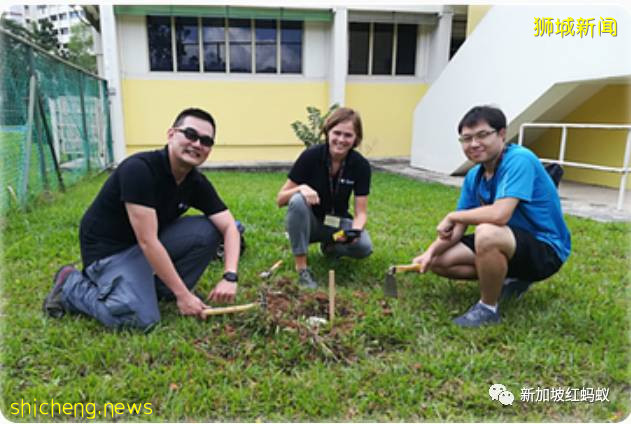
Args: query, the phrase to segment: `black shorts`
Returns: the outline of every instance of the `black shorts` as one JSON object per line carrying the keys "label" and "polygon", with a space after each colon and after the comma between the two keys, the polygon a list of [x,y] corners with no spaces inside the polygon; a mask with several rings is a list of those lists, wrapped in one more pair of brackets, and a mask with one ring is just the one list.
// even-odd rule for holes
{"label": "black shorts", "polygon": [[[516,247],[514,255],[508,262],[508,268],[507,277],[516,278],[533,282],[543,280],[549,277],[558,271],[562,265],[562,262],[552,247],[548,244],[537,239],[531,234],[525,231],[509,226],[514,235],[516,242]],[[467,234],[460,240],[475,253],[474,234]]]}

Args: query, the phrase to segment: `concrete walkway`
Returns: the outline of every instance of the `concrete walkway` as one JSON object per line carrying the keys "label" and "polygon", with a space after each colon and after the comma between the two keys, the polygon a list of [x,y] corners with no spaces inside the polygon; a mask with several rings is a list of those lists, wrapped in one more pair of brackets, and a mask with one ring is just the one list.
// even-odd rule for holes
{"label": "concrete walkway", "polygon": [[[618,190],[609,188],[566,181],[562,181],[559,188],[563,211],[568,214],[603,222],[625,221],[631,223],[631,191],[626,192],[623,210],[616,210]],[[420,181],[436,182],[446,185],[460,187],[464,178],[451,176],[423,169],[409,167],[409,158],[394,158],[390,159],[383,159],[369,160],[374,169],[405,176]],[[207,163],[203,168],[209,170],[269,171],[288,171],[293,162],[283,161],[257,162]]]}
{"label": "concrete walkway", "polygon": [[[609,188],[561,180],[559,190],[563,211],[568,214],[591,219],[602,222],[626,221],[631,223],[631,190],[626,192],[622,211],[616,209],[618,194],[618,189]],[[409,159],[398,159],[396,160],[380,160],[372,161],[373,168],[409,177],[418,180],[435,182],[458,187],[462,185],[464,177],[455,177],[409,166]]]}

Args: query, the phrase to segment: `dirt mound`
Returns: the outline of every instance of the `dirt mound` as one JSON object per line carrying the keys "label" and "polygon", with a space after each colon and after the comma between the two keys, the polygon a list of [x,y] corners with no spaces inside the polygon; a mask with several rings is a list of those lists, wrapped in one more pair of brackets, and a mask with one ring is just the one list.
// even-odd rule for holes
{"label": "dirt mound", "polygon": [[[294,334],[299,340],[295,340],[309,359],[322,359],[328,361],[342,361],[350,363],[358,359],[353,344],[348,337],[359,317],[348,300],[337,296],[335,303],[335,318],[333,324],[328,322],[329,296],[323,291],[303,291],[293,282],[286,278],[280,278],[270,282],[263,290],[267,303],[266,308],[260,308],[258,312],[229,315],[230,324],[212,326],[212,335],[194,341],[194,346],[211,355],[216,354],[225,359],[233,359],[235,355],[242,354],[244,350],[235,348],[234,343],[250,343],[254,335],[263,335],[266,340],[265,345],[273,344],[278,333],[285,332]],[[223,348],[217,345],[223,341],[230,342],[232,348]],[[326,323],[315,324],[311,316],[327,320]],[[362,293],[357,296],[362,297]]]}

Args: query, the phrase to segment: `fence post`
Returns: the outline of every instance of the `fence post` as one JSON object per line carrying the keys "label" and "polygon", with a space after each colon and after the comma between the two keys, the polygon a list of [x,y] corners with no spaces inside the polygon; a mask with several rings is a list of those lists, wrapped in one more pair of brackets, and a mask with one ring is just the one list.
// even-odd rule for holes
{"label": "fence post", "polygon": [[623,168],[622,175],[620,183],[618,199],[617,209],[622,211],[623,207],[624,199],[626,187],[626,183],[628,175],[628,170],[631,152],[631,130],[628,130],[625,150],[623,162]]}
{"label": "fence post", "polygon": [[[37,131],[37,145],[39,157],[40,171],[41,179],[42,177],[43,187],[45,191],[49,191],[49,186],[47,173],[46,166],[45,155],[43,147],[42,132],[41,124],[39,120],[35,118],[36,127]],[[41,118],[44,119],[44,117]]]}
{"label": "fence post", "polygon": [[81,112],[83,139],[83,143],[85,159],[85,163],[86,171],[90,172],[90,150],[87,129],[87,123],[85,106],[84,91],[84,77],[82,73],[79,73],[79,80],[80,98]]}
{"label": "fence post", "polygon": [[112,165],[114,161],[113,143],[112,136],[112,131],[110,109],[110,101],[108,88],[107,81],[102,81],[102,85],[104,90],[104,102],[103,106],[105,119],[106,131],[106,136],[105,134],[108,157],[107,165],[108,167]]}
{"label": "fence post", "polygon": [[559,156],[559,160],[563,165],[566,148],[567,138],[567,127],[564,125],[562,128],[561,139]]}
{"label": "fence post", "polygon": [[28,109],[27,126],[25,146],[24,146],[22,183],[21,187],[19,188],[18,195],[20,202],[20,204],[23,208],[26,204],[28,196],[28,186],[30,170],[30,161],[32,145],[33,130],[36,86],[36,78],[33,72],[31,74],[29,84],[29,96]]}
{"label": "fence post", "polygon": [[98,142],[98,156],[100,161],[99,164],[101,168],[105,168],[106,159],[106,155],[105,151],[106,147],[105,133],[104,114],[103,106],[104,102],[104,95],[103,91],[102,84],[98,83],[97,82],[99,95],[98,100],[99,100],[96,109],[96,115],[95,119],[97,122],[97,126],[98,132],[97,136]]}
{"label": "fence post", "polygon": [[65,187],[62,179],[61,171],[55,150],[53,144],[52,133],[49,127],[46,119],[42,97],[38,93],[37,99],[40,112],[45,132],[48,145],[50,149],[51,154],[54,166],[57,176],[60,189],[63,193],[65,191]]}

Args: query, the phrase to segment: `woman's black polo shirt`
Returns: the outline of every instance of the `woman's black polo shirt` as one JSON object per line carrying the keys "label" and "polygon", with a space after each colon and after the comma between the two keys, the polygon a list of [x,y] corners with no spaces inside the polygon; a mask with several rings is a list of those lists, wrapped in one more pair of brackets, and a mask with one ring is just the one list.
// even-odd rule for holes
{"label": "woman's black polo shirt", "polygon": [[190,207],[196,208],[208,216],[227,209],[210,182],[195,169],[191,170],[182,183],[178,186],[171,172],[167,147],[161,150],[137,153],[124,160],[109,177],[95,199],[82,218],[79,232],[82,260],[85,267],[97,260],[119,252],[137,243],[125,206],[126,201],[156,209],[159,231],[182,215]]}
{"label": "woman's black polo shirt", "polygon": [[[371,170],[369,162],[358,152],[354,149],[350,150],[345,160],[342,176],[336,175],[329,179],[329,169],[330,157],[327,144],[318,144],[307,149],[298,157],[287,177],[296,184],[306,184],[313,188],[318,194],[320,199],[320,205],[313,205],[312,209],[317,218],[323,221],[326,214],[332,214],[343,217],[352,218],[348,210],[351,191],[357,196],[367,196],[370,190]],[[332,199],[330,184],[332,179],[335,200]],[[331,208],[334,203],[334,209]]]}

